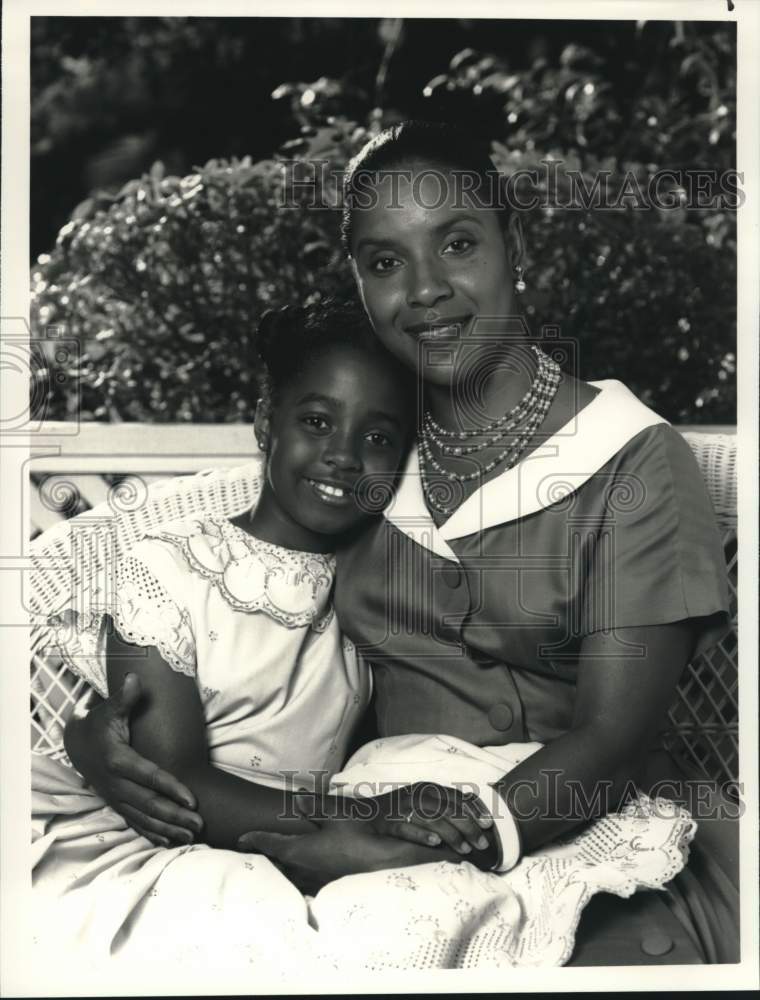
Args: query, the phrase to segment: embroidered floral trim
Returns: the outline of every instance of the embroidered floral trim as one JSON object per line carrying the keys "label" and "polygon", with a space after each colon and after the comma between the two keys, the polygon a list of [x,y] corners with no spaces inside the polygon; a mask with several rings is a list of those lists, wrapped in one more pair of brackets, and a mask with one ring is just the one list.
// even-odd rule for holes
{"label": "embroidered floral trim", "polygon": [[327,628],[334,615],[329,602],[336,562],[333,556],[289,550],[254,538],[222,517],[207,518],[170,526],[148,536],[171,544],[180,550],[192,570],[215,585],[226,602],[235,609],[248,612],[263,611],[290,629],[309,625],[320,633]]}
{"label": "embroidered floral trim", "polygon": [[583,910],[594,893],[606,892],[627,898],[642,888],[653,890],[663,889],[686,865],[697,827],[689,812],[672,801],[639,793],[638,799],[627,805],[619,812],[608,815],[565,844],[550,847],[522,862],[527,878],[537,878],[537,870],[548,864],[558,908],[564,886],[574,885],[582,890],[555,931],[552,947],[556,954],[555,964],[564,965],[571,957],[575,944],[575,935]]}
{"label": "embroidered floral trim", "polygon": [[98,638],[103,616],[92,612],[80,614],[71,609],[67,609],[62,612],[49,618],[48,623],[54,638],[51,651],[55,650],[61,657],[69,670],[83,679],[103,697],[107,697],[107,683],[102,659],[98,654]]}
{"label": "embroidered floral trim", "polygon": [[188,676],[196,675],[196,649],[189,613],[175,602],[165,588],[139,559],[127,555],[118,566],[114,593],[105,610],[80,614],[70,609],[50,619],[49,624],[54,632],[56,647],[69,668],[105,697],[108,692],[103,652],[105,612],[110,616],[119,635],[128,642],[140,646],[155,646],[172,669]]}
{"label": "embroidered floral trim", "polygon": [[117,574],[117,594],[112,613],[114,623],[120,635],[128,642],[142,646],[152,645],[159,649],[162,656],[173,669],[188,676],[196,676],[196,654],[194,637],[189,613],[177,604],[143,563],[131,556],[127,556],[119,567]]}

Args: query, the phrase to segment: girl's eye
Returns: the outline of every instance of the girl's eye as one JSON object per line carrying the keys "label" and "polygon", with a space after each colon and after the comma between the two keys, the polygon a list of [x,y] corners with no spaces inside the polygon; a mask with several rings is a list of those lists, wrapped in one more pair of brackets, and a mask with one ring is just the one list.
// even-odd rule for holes
{"label": "girl's eye", "polygon": [[377,273],[383,273],[395,269],[400,263],[399,259],[388,256],[377,258],[371,262],[369,269]]}
{"label": "girl's eye", "polygon": [[392,447],[393,443],[386,435],[380,432],[371,432],[367,437],[372,444],[377,447]]}
{"label": "girl's eye", "polygon": [[326,418],[319,414],[308,414],[302,417],[302,422],[309,427],[315,430],[325,430],[329,428],[329,424]]}
{"label": "girl's eye", "polygon": [[445,247],[443,252],[446,253],[450,252],[454,254],[458,254],[463,253],[470,249],[474,245],[474,241],[466,237],[462,237],[450,241]]}

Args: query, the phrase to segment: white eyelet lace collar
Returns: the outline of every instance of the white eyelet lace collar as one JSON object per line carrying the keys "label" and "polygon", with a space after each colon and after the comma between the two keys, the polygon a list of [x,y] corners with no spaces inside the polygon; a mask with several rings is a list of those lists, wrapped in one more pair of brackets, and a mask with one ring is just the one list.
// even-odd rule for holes
{"label": "white eyelet lace collar", "polygon": [[193,571],[214,582],[224,599],[235,609],[248,612],[263,611],[287,627],[310,625],[317,631],[323,631],[328,625],[333,614],[330,600],[335,568],[335,556],[291,550],[257,539],[221,516],[208,516],[167,525],[145,537],[160,539],[179,548]]}

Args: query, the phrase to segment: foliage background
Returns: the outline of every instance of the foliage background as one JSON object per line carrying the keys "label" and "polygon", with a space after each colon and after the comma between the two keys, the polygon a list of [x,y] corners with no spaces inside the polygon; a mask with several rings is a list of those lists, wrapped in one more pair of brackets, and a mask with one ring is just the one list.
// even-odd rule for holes
{"label": "foliage background", "polygon": [[[578,170],[590,186],[601,169],[611,172],[611,191],[629,174],[645,184],[658,169],[731,171],[735,166],[736,27],[729,23],[327,19],[32,18],[32,325],[38,346],[35,401],[47,417],[122,420],[217,422],[251,419],[253,408],[250,332],[264,308],[353,291],[340,249],[337,212],[308,208],[305,197],[283,209],[283,159],[325,159],[338,170],[374,130],[407,116],[474,122],[492,142],[494,160],[505,171],[561,161],[547,193],[568,205],[567,169]],[[672,209],[538,208],[524,215],[530,257],[524,306],[533,333],[550,324],[579,342],[579,368],[585,378],[620,377],[647,403],[676,423],[735,423],[736,213],[723,207],[686,208],[676,192]],[[78,357],[57,362],[54,337],[59,333],[79,339]]]}

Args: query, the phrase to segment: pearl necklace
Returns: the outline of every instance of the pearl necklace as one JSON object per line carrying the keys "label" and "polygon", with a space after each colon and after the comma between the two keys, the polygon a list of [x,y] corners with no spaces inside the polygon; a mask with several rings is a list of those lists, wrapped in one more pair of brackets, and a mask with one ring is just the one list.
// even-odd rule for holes
{"label": "pearl necklace", "polygon": [[[530,389],[516,407],[484,428],[472,431],[457,432],[444,429],[434,421],[429,412],[425,414],[419,449],[420,470],[423,489],[431,506],[442,514],[451,515],[456,508],[438,501],[436,493],[450,493],[454,482],[461,484],[484,477],[500,464],[511,469],[518,461],[527,444],[544,419],[558,388],[561,372],[558,365],[537,348],[533,347],[539,359],[539,367]],[[493,440],[473,446],[457,446],[443,444],[442,437],[466,439],[495,430],[499,432],[492,437],[499,441],[521,420],[525,420],[525,425],[516,440],[512,441],[492,460],[472,473],[455,473],[444,468],[432,454],[431,441],[439,447],[444,454],[460,455],[473,453],[493,444]],[[440,474],[447,482],[431,485],[425,466],[427,464]]]}
{"label": "pearl necklace", "polygon": [[[553,377],[559,373],[558,365],[537,348],[532,347],[538,358],[538,369],[531,386],[519,403],[506,414],[483,427],[465,431],[454,431],[443,428],[433,420],[431,413],[427,410],[423,419],[423,431],[427,441],[436,445],[443,455],[458,456],[473,454],[495,444],[519,424],[531,417],[542,404],[546,395],[550,390]],[[477,435],[488,435],[487,439],[479,443],[468,445],[463,442]],[[457,444],[447,443],[446,439],[457,439]]]}

